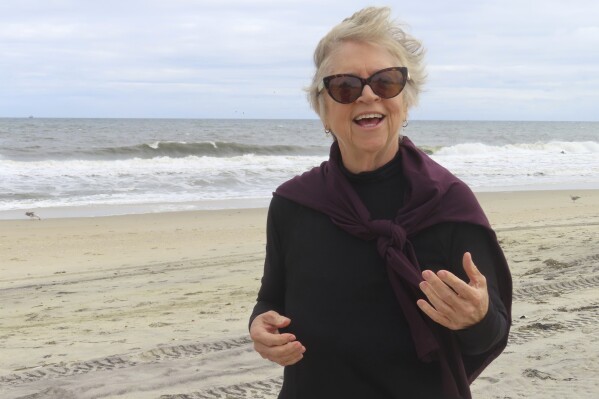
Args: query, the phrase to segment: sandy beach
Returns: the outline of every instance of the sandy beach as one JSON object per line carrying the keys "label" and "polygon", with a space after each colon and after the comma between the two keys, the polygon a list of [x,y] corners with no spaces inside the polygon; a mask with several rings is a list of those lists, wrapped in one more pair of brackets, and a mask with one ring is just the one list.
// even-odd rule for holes
{"label": "sandy beach", "polygon": [[[30,220],[25,216],[20,220],[0,221],[0,397],[8,399],[77,398],[276,398],[283,369],[264,360],[253,351],[247,332],[247,322],[259,285],[264,257],[266,209],[238,209],[217,211],[176,212],[109,217],[52,219]],[[482,193],[477,195],[500,239],[511,268],[514,281],[513,325],[508,348],[472,385],[474,398],[599,398],[599,202],[599,190]],[[571,195],[581,197],[573,202]]]}

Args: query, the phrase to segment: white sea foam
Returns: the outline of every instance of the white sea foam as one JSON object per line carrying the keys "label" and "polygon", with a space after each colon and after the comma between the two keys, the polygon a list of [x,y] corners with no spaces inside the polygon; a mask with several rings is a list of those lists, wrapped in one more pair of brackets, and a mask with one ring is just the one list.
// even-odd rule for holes
{"label": "white sea foam", "polygon": [[584,142],[573,142],[551,141],[546,143],[542,142],[512,144],[497,146],[479,143],[464,143],[442,148],[434,154],[438,156],[460,155],[458,156],[469,155],[475,155],[506,154],[510,155],[517,154],[526,154],[535,155],[540,153],[549,154],[563,153],[570,154],[599,154],[599,142],[588,141]]}
{"label": "white sea foam", "polygon": [[431,157],[450,170],[476,189],[487,190],[497,187],[520,187],[524,189],[563,184],[575,184],[592,188],[599,188],[599,142],[563,142],[553,141],[548,143],[540,143],[494,146],[477,143],[460,144],[441,149]]}
{"label": "white sea foam", "polygon": [[[128,204],[146,202],[180,202],[216,199],[265,198],[281,183],[321,163],[327,157],[307,156],[268,156],[248,154],[234,157],[199,157],[171,158],[167,157],[105,161],[79,160],[25,162],[0,160],[0,204],[0,210],[19,209],[34,207],[97,204]],[[432,158],[472,186],[476,190],[486,190],[504,186],[528,188],[537,185],[548,185],[566,182],[599,187],[599,158],[595,149],[599,146],[563,143],[562,144],[505,146],[500,147],[477,144],[464,144],[453,146],[435,153]]]}
{"label": "white sea foam", "polygon": [[0,160],[0,190],[6,194],[0,194],[0,210],[23,209],[34,206],[40,207],[91,204],[124,204],[148,202],[180,202],[212,199],[255,198],[268,197],[277,186],[288,179],[322,162],[325,158],[309,156],[258,156],[250,154],[231,158],[213,157],[157,158],[104,161],[77,160],[24,162]]}

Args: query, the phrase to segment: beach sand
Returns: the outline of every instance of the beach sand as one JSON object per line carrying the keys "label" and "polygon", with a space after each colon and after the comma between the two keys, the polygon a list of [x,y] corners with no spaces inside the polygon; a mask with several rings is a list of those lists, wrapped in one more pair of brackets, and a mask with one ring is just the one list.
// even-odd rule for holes
{"label": "beach sand", "polygon": [[[30,220],[0,221],[0,398],[276,398],[283,369],[263,359],[253,351],[247,332],[247,320],[255,300],[263,268],[266,209],[180,212],[109,217]],[[514,280],[513,325],[508,349],[472,384],[474,398],[599,398],[599,190],[478,193],[478,197],[496,230],[510,264]],[[573,202],[570,195],[581,196]]]}

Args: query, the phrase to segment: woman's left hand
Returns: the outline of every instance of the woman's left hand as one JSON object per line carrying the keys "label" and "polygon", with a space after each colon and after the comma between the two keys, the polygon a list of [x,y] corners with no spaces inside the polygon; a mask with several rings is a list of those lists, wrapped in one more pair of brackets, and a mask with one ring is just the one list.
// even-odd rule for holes
{"label": "woman's left hand", "polygon": [[481,321],[488,311],[489,299],[487,288],[486,279],[475,266],[470,253],[466,252],[463,257],[463,267],[470,281],[467,283],[447,270],[441,270],[435,274],[429,270],[423,271],[422,275],[425,281],[420,283],[420,288],[431,303],[421,299],[416,302],[421,310],[436,322],[452,330],[459,330],[467,328]]}

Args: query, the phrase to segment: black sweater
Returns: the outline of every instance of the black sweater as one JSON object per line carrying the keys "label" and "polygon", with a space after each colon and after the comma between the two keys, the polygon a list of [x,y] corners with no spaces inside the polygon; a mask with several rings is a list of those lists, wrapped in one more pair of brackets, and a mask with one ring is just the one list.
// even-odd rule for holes
{"label": "black sweater", "polygon": [[[389,282],[383,259],[378,254],[375,241],[364,241],[341,230],[325,215],[275,195],[270,206],[267,224],[267,242],[265,267],[257,302],[250,320],[269,309],[291,318],[289,329],[306,348],[304,358],[296,364],[285,368],[283,387],[279,398],[442,398],[439,367],[436,363],[423,363],[417,359],[408,327]],[[471,252],[474,262],[487,279],[490,297],[489,312],[480,323],[470,328],[456,332],[463,353],[475,355],[490,350],[507,332],[506,311],[498,295],[494,270],[499,261],[495,259],[492,240],[482,227],[464,223],[444,223],[433,226],[410,238],[422,270],[448,270],[468,282],[461,263],[464,252]],[[355,175],[345,170],[346,175],[374,219],[392,219],[403,204],[404,193],[400,161],[396,158],[378,170]]]}

